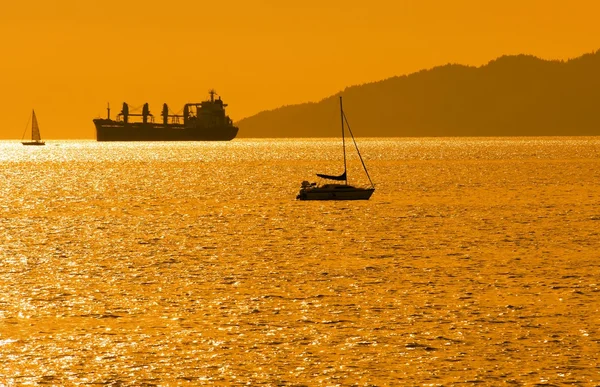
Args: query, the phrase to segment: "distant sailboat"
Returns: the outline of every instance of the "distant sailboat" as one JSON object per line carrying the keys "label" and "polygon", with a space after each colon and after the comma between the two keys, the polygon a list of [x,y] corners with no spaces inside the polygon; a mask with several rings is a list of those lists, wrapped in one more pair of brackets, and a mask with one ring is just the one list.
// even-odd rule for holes
{"label": "distant sailboat", "polygon": [[[342,143],[344,163],[344,172],[338,176],[334,176],[322,174],[317,174],[318,177],[329,180],[338,181],[344,181],[344,184],[326,184],[320,185],[306,181],[302,182],[301,188],[297,196],[297,200],[368,200],[374,192],[375,188],[372,182],[353,135],[343,110],[342,99],[340,95],[340,104],[342,135]],[[344,123],[345,123],[351,136],[363,167],[371,186],[369,187],[356,187],[348,184],[346,160],[345,133]]]}
{"label": "distant sailboat", "polygon": [[32,141],[22,141],[23,146],[24,145],[34,145],[38,146],[41,145],[45,145],[45,142],[41,140],[41,137],[35,111],[33,111],[32,114],[31,140]]}

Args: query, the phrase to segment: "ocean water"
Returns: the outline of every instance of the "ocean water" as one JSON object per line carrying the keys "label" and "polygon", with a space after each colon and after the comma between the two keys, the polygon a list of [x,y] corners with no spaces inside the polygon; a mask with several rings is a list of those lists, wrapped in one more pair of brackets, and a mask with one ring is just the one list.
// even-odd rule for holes
{"label": "ocean water", "polygon": [[[484,385],[600,385],[600,138],[357,139],[377,189],[369,202],[299,202],[295,199],[301,180],[313,180],[314,173],[342,173],[340,141],[333,139],[285,140],[237,140],[227,143],[99,143],[92,141],[48,141],[46,147],[24,147],[18,142],[0,141],[0,386],[51,385],[168,386],[173,385],[358,386],[479,384]],[[350,155],[349,175],[352,183],[367,184],[354,153]]]}

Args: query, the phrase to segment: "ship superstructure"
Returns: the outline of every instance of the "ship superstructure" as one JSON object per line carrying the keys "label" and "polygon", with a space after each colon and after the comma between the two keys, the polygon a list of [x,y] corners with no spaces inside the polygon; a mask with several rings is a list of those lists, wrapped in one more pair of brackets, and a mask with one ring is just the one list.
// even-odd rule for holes
{"label": "ship superstructure", "polygon": [[160,121],[155,123],[155,117],[150,111],[148,103],[144,104],[140,113],[130,111],[128,103],[123,103],[122,109],[114,121],[110,117],[110,107],[107,108],[107,118],[98,118],[93,120],[96,128],[97,141],[229,141],[236,137],[239,129],[233,125],[232,120],[226,115],[225,108],[227,104],[223,103],[220,96],[215,99],[216,91],[209,90],[210,99],[199,103],[188,103],[184,105],[182,114],[172,114],[167,104],[163,104]]}

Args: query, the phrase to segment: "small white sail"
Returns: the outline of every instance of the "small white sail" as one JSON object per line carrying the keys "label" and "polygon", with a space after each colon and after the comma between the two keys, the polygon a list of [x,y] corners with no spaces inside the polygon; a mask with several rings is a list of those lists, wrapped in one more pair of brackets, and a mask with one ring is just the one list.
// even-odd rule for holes
{"label": "small white sail", "polygon": [[32,122],[32,140],[35,141],[40,141],[41,139],[39,128],[35,112],[33,109]]}

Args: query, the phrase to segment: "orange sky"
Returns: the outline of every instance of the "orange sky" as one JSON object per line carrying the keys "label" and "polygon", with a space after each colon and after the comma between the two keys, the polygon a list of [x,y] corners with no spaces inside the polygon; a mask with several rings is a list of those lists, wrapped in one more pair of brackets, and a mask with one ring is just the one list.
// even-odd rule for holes
{"label": "orange sky", "polygon": [[184,0],[159,1],[151,0],[6,0],[0,13],[0,49],[0,138],[21,138],[32,108],[36,110],[43,138],[96,138],[91,119],[104,114],[108,101],[117,113],[123,100],[135,107],[149,101],[152,110],[157,116],[164,101],[177,113],[184,103],[206,99],[208,88],[215,88],[229,106],[228,113],[235,120],[283,105],[319,100],[348,86],[387,78],[450,62],[479,65],[503,54],[527,53],[549,59],[566,59],[600,49],[600,2],[593,0],[513,0],[493,1],[471,0],[327,0],[284,1],[280,0],[232,0],[224,1]]}

